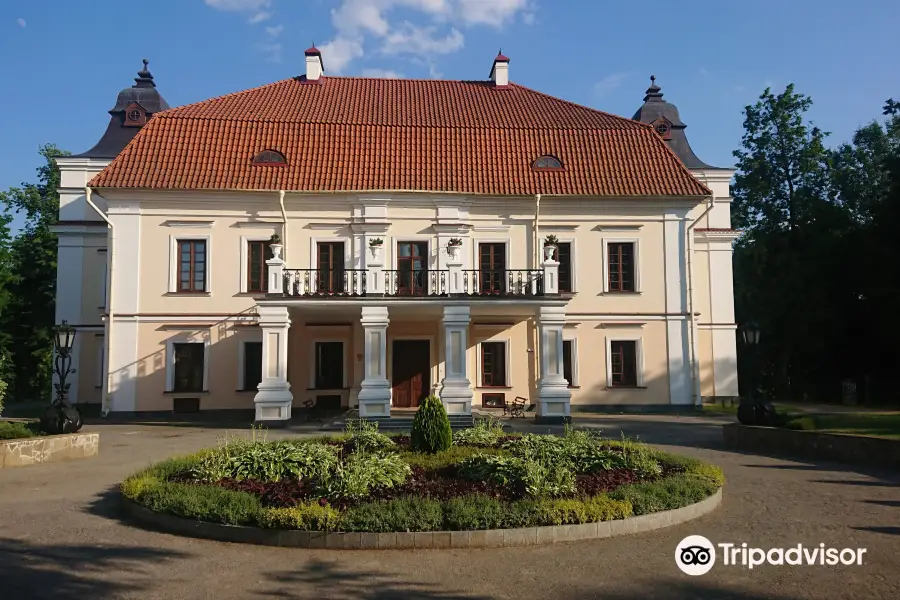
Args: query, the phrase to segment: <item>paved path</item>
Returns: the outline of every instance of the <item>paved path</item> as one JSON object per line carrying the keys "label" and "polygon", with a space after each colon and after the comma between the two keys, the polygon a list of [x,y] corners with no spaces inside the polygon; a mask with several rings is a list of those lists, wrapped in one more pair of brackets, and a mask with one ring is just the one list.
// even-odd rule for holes
{"label": "paved path", "polygon": [[[753,599],[758,598],[900,598],[900,480],[881,474],[853,472],[837,465],[801,463],[721,451],[718,422],[704,418],[647,416],[592,419],[589,426],[601,426],[608,436],[637,435],[643,440],[722,465],[728,478],[724,504],[714,513],[692,523],[657,532],[612,539],[537,547],[456,551],[310,551],[217,543],[146,531],[120,522],[111,488],[132,471],[164,457],[214,444],[224,430],[194,426],[100,425],[85,428],[101,432],[101,455],[95,459],[0,471],[0,600],[51,598],[55,600],[133,599],[261,599],[266,598],[447,600],[469,598],[524,600],[542,598],[557,600],[659,598]],[[701,534],[716,542],[729,541],[767,548],[797,544],[868,548],[863,567],[760,567],[752,571],[718,565],[706,576],[691,578],[678,572],[673,559],[676,543],[689,534]]]}

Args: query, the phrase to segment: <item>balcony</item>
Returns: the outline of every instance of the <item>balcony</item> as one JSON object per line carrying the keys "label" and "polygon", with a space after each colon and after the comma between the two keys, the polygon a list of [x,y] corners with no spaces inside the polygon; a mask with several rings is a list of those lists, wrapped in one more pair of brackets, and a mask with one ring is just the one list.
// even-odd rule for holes
{"label": "balcony", "polygon": [[[274,259],[269,264],[270,295],[292,298],[356,298],[371,297],[408,298],[412,299],[460,297],[473,298],[538,298],[558,294],[555,283],[557,278],[558,264],[546,265],[541,269],[495,270],[450,268],[442,270],[424,269],[387,270],[378,268],[362,269],[284,269],[282,265],[273,265]],[[554,284],[545,286],[546,280],[551,280]]]}

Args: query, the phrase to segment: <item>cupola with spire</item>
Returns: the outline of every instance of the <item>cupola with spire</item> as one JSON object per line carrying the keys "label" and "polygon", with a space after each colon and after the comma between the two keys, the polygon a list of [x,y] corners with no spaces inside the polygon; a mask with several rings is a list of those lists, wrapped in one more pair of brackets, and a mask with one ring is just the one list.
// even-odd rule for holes
{"label": "cupola with spire", "polygon": [[633,116],[633,120],[652,125],[655,131],[663,138],[676,154],[689,169],[717,169],[701,161],[693,151],[688,142],[685,132],[686,125],[681,121],[677,107],[663,99],[661,87],[657,85],[655,76],[650,75],[651,85],[645,92],[644,103]]}
{"label": "cupola with spire", "polygon": [[115,106],[108,112],[111,116],[107,129],[99,141],[90,150],[74,156],[84,158],[96,158],[111,159],[117,156],[154,114],[169,109],[169,106],[157,90],[155,81],[148,69],[149,60],[143,58],[143,67],[137,74],[134,85],[119,91]]}

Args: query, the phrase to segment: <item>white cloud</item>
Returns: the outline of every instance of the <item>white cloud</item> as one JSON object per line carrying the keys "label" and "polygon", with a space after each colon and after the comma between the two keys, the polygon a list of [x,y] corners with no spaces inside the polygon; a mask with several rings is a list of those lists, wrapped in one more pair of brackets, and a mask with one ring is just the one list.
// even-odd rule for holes
{"label": "white cloud", "polygon": [[338,37],[319,47],[327,73],[340,74],[349,63],[355,59],[363,56],[363,48],[361,42],[356,40],[342,37]]}
{"label": "white cloud", "polygon": [[[336,33],[332,40],[321,47],[328,72],[341,73],[352,61],[365,55],[366,49],[372,41],[384,55],[423,55],[427,58],[459,51],[465,44],[465,38],[459,26],[489,26],[500,28],[520,14],[526,23],[534,22],[534,0],[341,0],[339,6],[330,12]],[[391,13],[396,9],[404,11],[404,20],[397,22],[391,20]],[[431,60],[424,63],[431,65]]]}
{"label": "white cloud", "polygon": [[386,54],[400,54],[404,53],[418,55],[446,54],[454,52],[462,48],[464,44],[464,37],[462,33],[453,27],[445,36],[440,36],[437,32],[437,27],[432,26],[426,27],[417,27],[408,22],[404,22],[400,28],[385,37],[381,50]]}
{"label": "white cloud", "polygon": [[25,28],[26,26],[26,21],[22,18],[18,18],[16,21],[18,25],[22,28]]}
{"label": "white cloud", "polygon": [[594,95],[598,98],[602,98],[610,93],[620,86],[627,76],[627,73],[614,73],[605,77],[595,84],[593,89]]}
{"label": "white cloud", "polygon": [[256,13],[248,19],[248,23],[252,24],[256,24],[260,23],[269,19],[273,16],[271,12],[265,11],[261,11]]}
{"label": "white cloud", "polygon": [[282,53],[283,47],[281,43],[277,42],[264,42],[259,44],[259,48],[267,55],[267,60],[270,62],[281,62],[282,58]]}
{"label": "white cloud", "polygon": [[258,11],[262,9],[267,8],[271,5],[271,0],[205,0],[206,5],[218,10],[235,12],[246,11]]}
{"label": "white cloud", "polygon": [[366,68],[362,70],[362,76],[365,77],[378,78],[399,79],[404,78],[402,74],[392,70],[376,68]]}
{"label": "white cloud", "polygon": [[278,25],[276,26],[270,26],[265,28],[266,34],[271,38],[276,38],[280,36],[284,29],[284,25]]}

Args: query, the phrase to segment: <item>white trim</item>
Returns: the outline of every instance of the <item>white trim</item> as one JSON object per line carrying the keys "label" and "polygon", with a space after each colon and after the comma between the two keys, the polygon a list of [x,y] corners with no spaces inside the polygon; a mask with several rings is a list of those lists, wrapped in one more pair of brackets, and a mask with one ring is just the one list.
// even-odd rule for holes
{"label": "white trim", "polygon": [[571,356],[570,358],[572,366],[572,380],[569,384],[569,387],[580,387],[580,381],[578,365],[578,340],[574,332],[567,332],[564,326],[563,333],[564,351],[565,353],[565,342],[571,342]]}
{"label": "white trim", "polygon": [[353,260],[353,238],[345,236],[332,236],[330,237],[310,237],[309,269],[313,270],[317,269],[317,260],[318,256],[317,249],[318,243],[329,243],[340,242],[344,244],[344,270],[354,269]]}
{"label": "white trim", "polygon": [[[430,271],[438,268],[438,256],[440,248],[434,252],[435,240],[435,235],[425,234],[412,234],[408,235],[393,236],[385,239],[385,250],[389,249],[391,253],[390,259],[391,269],[396,272],[398,269],[398,256],[397,245],[400,243],[410,243],[427,242],[427,261],[426,270]],[[426,284],[427,292],[431,295],[431,277],[426,277]]]}
{"label": "white trim", "polygon": [[[571,292],[574,293],[578,292],[578,266],[577,257],[578,253],[577,249],[578,245],[576,236],[572,235],[566,236],[561,236],[557,235],[558,242],[570,244],[570,251],[571,263],[570,267],[571,273]],[[545,226],[541,228],[541,232],[551,234],[556,226]],[[558,252],[557,257],[558,262]]]}
{"label": "white trim", "polygon": [[512,226],[508,224],[503,224],[501,225],[475,225],[471,228],[473,232],[508,232]]}
{"label": "white trim", "polygon": [[[505,248],[505,270],[515,270],[511,263],[512,257],[510,253],[510,238],[483,238],[477,237],[472,239],[471,260],[471,269],[476,270],[480,269],[479,257],[480,247],[481,243],[490,244],[504,244]],[[506,277],[503,277],[504,285],[507,285]],[[528,269],[527,263],[521,269]]]}
{"label": "white trim", "polygon": [[603,223],[596,225],[595,230],[605,232],[620,232],[624,231],[631,232],[639,232],[642,228],[644,224],[614,223]]}
{"label": "white trim", "polygon": [[606,364],[606,387],[612,389],[631,389],[627,387],[612,386],[611,381],[611,343],[615,341],[632,341],[636,342],[635,346],[636,358],[635,362],[637,371],[636,376],[636,381],[637,387],[644,387],[644,360],[642,344],[642,337],[635,335],[616,335],[605,336]]}
{"label": "white trim", "polygon": [[[510,360],[511,341],[510,337],[498,339],[492,337],[479,341],[476,345],[476,380],[473,386],[474,390],[497,390],[512,389],[511,358]],[[500,343],[504,344],[505,374],[506,385],[502,386],[483,386],[483,368],[482,361],[483,357],[482,346],[483,343]]]}
{"label": "white trim", "polygon": [[[275,232],[273,226],[273,232],[268,236],[241,236],[240,241],[240,286],[239,288],[241,293],[248,293],[248,281],[249,273],[248,269],[249,255],[249,242],[267,242]],[[262,269],[268,269],[265,265]]]}
{"label": "white trim", "polygon": [[212,228],[214,221],[210,220],[166,220],[161,225],[165,227],[190,228]]}
{"label": "white trim", "polygon": [[386,361],[386,378],[390,387],[391,396],[389,405],[393,406],[393,383],[392,379],[393,371],[393,345],[394,341],[422,341],[427,340],[429,343],[429,363],[429,369],[431,373],[429,394],[436,394],[441,385],[439,368],[441,364],[435,348],[436,336],[424,334],[410,334],[406,335],[388,335],[386,338],[386,347],[385,351]]}
{"label": "white trim", "polygon": [[170,241],[169,272],[169,293],[178,293],[178,264],[179,260],[178,241],[206,241],[205,258],[205,288],[204,292],[184,292],[186,293],[211,294],[212,249],[211,246],[211,235],[182,235],[170,234]]}
{"label": "white trim", "polygon": [[309,368],[308,389],[316,391],[326,391],[332,388],[316,389],[316,344],[320,342],[340,342],[342,345],[342,389],[346,389],[350,387],[348,381],[348,364],[349,345],[346,332],[342,332],[342,335],[335,334],[330,336],[328,335],[320,335],[309,339]]}
{"label": "white trim", "polygon": [[[631,237],[605,236],[602,239],[602,262],[601,269],[603,285],[603,293],[624,294],[642,292],[641,277],[640,244],[639,238]],[[635,290],[632,292],[610,292],[609,287],[609,256],[608,245],[611,243],[632,243],[634,246],[634,278]]]}
{"label": "white trim", "polygon": [[[209,331],[202,331],[195,333],[181,333],[171,337],[166,340],[166,392],[173,392],[174,382],[174,344],[191,343],[204,344],[203,387],[203,392],[209,392],[209,358],[210,338]],[[185,396],[197,392],[184,392]]]}
{"label": "white trim", "polygon": [[349,220],[342,222],[309,222],[304,228],[312,230],[335,231],[346,227],[350,224]]}
{"label": "white trim", "polygon": [[237,221],[234,225],[239,228],[270,228],[274,229],[285,224],[280,220],[266,220],[245,221]]}
{"label": "white trim", "polygon": [[262,344],[262,331],[259,329],[255,329],[252,336],[252,339],[243,339],[239,341],[238,354],[239,361],[238,382],[237,391],[252,391],[245,389],[246,354],[245,349],[246,344],[251,343],[257,343]]}

